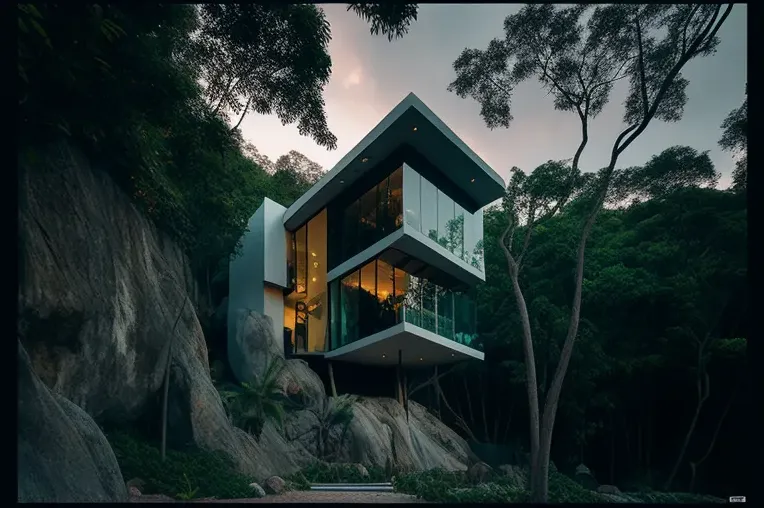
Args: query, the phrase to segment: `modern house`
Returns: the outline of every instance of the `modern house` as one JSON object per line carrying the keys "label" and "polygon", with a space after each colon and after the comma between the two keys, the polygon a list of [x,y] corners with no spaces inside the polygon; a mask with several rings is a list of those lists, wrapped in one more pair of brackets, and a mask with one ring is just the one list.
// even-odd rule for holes
{"label": "modern house", "polygon": [[471,293],[476,284],[485,280],[483,257],[483,208],[504,195],[504,181],[443,123],[414,93],[408,95],[328,173],[287,209],[267,198],[250,220],[240,255],[230,261],[229,357],[237,355],[234,342],[237,311],[248,308],[271,317],[276,337],[282,337],[286,356],[322,357],[324,361],[383,366],[432,366],[467,359],[483,359],[483,353],[472,346],[476,336],[476,306]]}

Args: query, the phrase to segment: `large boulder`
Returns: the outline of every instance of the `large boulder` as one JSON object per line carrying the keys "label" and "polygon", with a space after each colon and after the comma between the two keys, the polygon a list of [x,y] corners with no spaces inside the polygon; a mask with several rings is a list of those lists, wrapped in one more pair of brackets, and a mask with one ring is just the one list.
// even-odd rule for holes
{"label": "large boulder", "polygon": [[580,464],[576,469],[574,478],[576,482],[577,482],[585,488],[589,490],[595,491],[599,488],[599,484],[587,466]]}
{"label": "large boulder", "polygon": [[51,393],[34,372],[29,357],[18,342],[18,450],[17,454],[18,476],[18,502],[123,502],[128,500],[127,490],[114,454],[105,437],[91,417],[76,405],[62,397]]}
{"label": "large boulder", "polygon": [[[262,315],[254,310],[234,310],[235,321],[229,329],[228,357],[233,371],[238,380],[242,382],[250,382],[260,374],[264,373],[272,361],[284,361],[283,348],[274,335],[271,316]],[[306,405],[326,398],[324,383],[316,372],[312,370],[304,360],[292,359],[285,361],[279,384],[283,392],[290,396],[300,394]]]}
{"label": "large boulder", "polygon": [[438,468],[449,470],[466,470],[468,464],[474,461],[474,457],[466,441],[436,418],[418,403],[410,401],[408,419],[404,408],[397,400],[385,398],[364,398],[356,401],[353,406],[354,416],[349,426],[347,438],[342,445],[342,458],[348,462],[359,463],[369,466],[383,467],[389,462],[401,470],[424,470]]}
{"label": "large boulder", "polygon": [[168,416],[171,439],[182,445],[190,441],[205,449],[226,451],[242,473],[259,480],[275,474],[290,474],[306,460],[304,451],[287,443],[271,424],[266,424],[259,442],[229,423],[218,393],[211,382],[206,345],[196,311],[202,312],[203,304],[184,253],[145,217],[104,171],[91,167],[86,157],[63,142],[39,148],[33,158],[21,157],[19,164],[19,334],[34,368],[43,383],[99,420],[126,423],[147,415],[158,419],[158,401],[170,350],[172,355]]}

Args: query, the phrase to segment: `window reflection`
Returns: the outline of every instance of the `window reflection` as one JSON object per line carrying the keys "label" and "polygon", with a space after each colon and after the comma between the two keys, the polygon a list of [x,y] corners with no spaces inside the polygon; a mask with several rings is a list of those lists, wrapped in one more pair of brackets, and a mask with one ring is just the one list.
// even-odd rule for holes
{"label": "window reflection", "polygon": [[400,167],[364,193],[355,201],[341,211],[342,225],[339,229],[340,235],[336,243],[340,256],[332,255],[332,263],[336,266],[372,245],[402,226],[403,220],[403,169]]}
{"label": "window reflection", "polygon": [[438,242],[438,227],[437,216],[438,212],[437,205],[437,190],[434,185],[422,177],[420,181],[421,187],[421,212],[422,216],[421,225],[421,232],[433,240]]}
{"label": "window reflection", "polygon": [[405,212],[405,219],[406,223],[417,231],[421,231],[420,214],[421,209],[420,192],[420,175],[409,166],[405,164],[403,175],[403,189]]}
{"label": "window reflection", "polygon": [[463,247],[464,241],[463,237],[464,229],[464,217],[465,211],[461,206],[455,203],[455,216],[452,222],[448,226],[449,249],[454,255],[460,259],[464,260]]}
{"label": "window reflection", "polygon": [[340,329],[339,347],[351,343],[359,338],[358,329],[359,322],[358,303],[360,272],[356,271],[349,274],[341,280],[340,299],[340,306],[341,310],[340,319]]}
{"label": "window reflection", "polygon": [[337,348],[386,329],[395,324],[403,321],[463,344],[469,345],[475,337],[475,304],[468,295],[441,287],[428,280],[415,277],[378,259],[370,262],[342,279],[336,303],[332,293],[332,312],[339,308],[339,318],[332,317],[332,331],[338,329],[338,339],[332,338],[332,347]]}
{"label": "window reflection", "polygon": [[437,240],[440,245],[446,249],[450,249],[449,238],[449,226],[453,226],[454,214],[454,202],[444,193],[440,189],[437,192],[437,210],[438,236]]}

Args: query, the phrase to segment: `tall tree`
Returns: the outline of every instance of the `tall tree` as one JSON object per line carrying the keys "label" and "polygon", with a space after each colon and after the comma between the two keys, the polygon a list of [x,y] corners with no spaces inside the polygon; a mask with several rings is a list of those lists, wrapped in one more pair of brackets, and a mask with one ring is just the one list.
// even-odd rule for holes
{"label": "tall tree", "polygon": [[746,97],[741,107],[731,112],[725,119],[721,126],[723,130],[723,135],[719,142],[720,146],[725,150],[732,152],[736,158],[736,166],[732,174],[732,188],[736,190],[743,190],[746,188],[747,174],[747,86],[746,89]]}
{"label": "tall tree", "polygon": [[[687,100],[686,89],[688,82],[680,73],[690,59],[713,53],[719,41],[716,33],[732,11],[732,4],[684,5],[614,5],[591,7],[585,5],[561,8],[546,4],[525,6],[519,13],[507,17],[504,22],[505,38],[492,40],[486,50],[465,49],[453,65],[458,77],[448,88],[462,97],[472,97],[481,103],[481,115],[489,128],[508,127],[511,121],[511,99],[516,85],[533,77],[553,95],[556,110],[575,112],[581,121],[582,138],[574,155],[564,191],[552,196],[552,204],[525,216],[525,234],[518,253],[512,241],[520,216],[512,206],[507,210],[508,224],[500,239],[522,323],[531,432],[531,489],[534,502],[548,501],[548,473],[553,429],[563,383],[579,329],[584,262],[587,241],[600,210],[611,194],[611,182],[619,156],[647,127],[653,119],[679,121]],[[580,181],[578,162],[589,138],[587,122],[607,105],[614,81],[627,78],[630,86],[625,104],[624,121],[627,126],[615,139],[607,165],[594,176],[584,179],[589,211],[582,227],[578,243],[574,291],[568,328],[557,368],[545,398],[543,412],[539,410],[538,390],[530,320],[519,278],[523,255],[535,227],[560,210]],[[510,181],[507,203],[517,202],[525,193],[513,189]],[[525,210],[534,211],[532,198]],[[592,12],[585,22],[582,15]]]}
{"label": "tall tree", "polygon": [[[284,124],[297,123],[299,134],[310,136],[320,145],[330,149],[336,148],[337,137],[329,131],[324,105],[323,90],[331,75],[331,60],[328,50],[331,33],[330,26],[323,10],[315,4],[203,4],[198,7],[200,22],[183,57],[198,65],[200,77],[205,86],[205,96],[213,112],[230,118],[234,130],[238,128],[248,112],[253,111],[262,114],[276,114]],[[412,20],[416,20],[417,8],[415,4],[399,4],[392,6],[377,4],[352,4],[348,7],[370,23],[372,34],[385,34],[391,40],[406,34]]]}

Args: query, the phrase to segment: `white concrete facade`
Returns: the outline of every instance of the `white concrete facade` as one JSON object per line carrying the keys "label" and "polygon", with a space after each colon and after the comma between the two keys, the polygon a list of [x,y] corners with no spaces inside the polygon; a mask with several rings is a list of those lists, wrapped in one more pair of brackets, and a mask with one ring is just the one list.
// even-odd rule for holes
{"label": "white concrete facade", "polygon": [[[282,289],[287,287],[287,277],[286,256],[287,242],[282,220],[286,208],[265,197],[263,203],[252,216],[248,224],[248,229],[242,237],[239,255],[232,258],[229,262],[228,340],[231,349],[236,332],[236,321],[242,311],[253,310],[272,319],[275,338],[282,349],[284,303]],[[229,356],[237,353],[229,350]]]}

